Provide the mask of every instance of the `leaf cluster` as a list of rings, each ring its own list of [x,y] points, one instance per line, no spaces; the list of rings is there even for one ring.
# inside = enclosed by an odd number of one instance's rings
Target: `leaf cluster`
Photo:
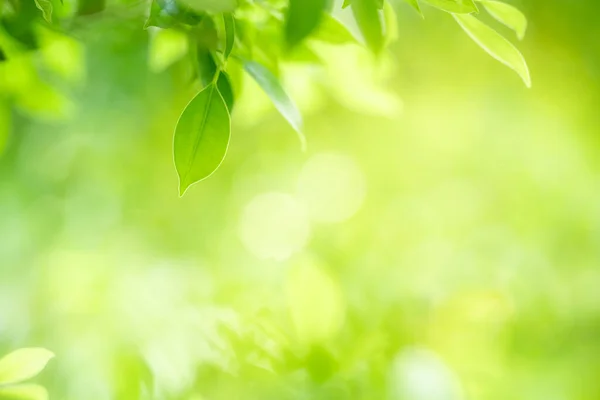
[[[345,0],[339,3],[333,0],[154,0],[142,9],[148,16],[143,27],[152,35],[154,48],[149,67],[156,71],[166,69],[180,58],[187,57],[193,65],[194,79],[200,90],[183,110],[174,134],[174,159],[179,178],[181,196],[193,184],[211,175],[221,164],[226,154],[231,135],[231,120],[240,90],[239,77],[246,75],[256,81],[299,137],[302,148],[306,147],[301,114],[281,82],[281,65],[289,61],[317,64],[321,61],[311,45],[319,41],[335,45],[362,43],[378,58],[388,45],[398,39],[397,14],[404,8],[390,0]],[[477,17],[482,8],[498,22],[514,30],[518,39],[523,39],[528,21],[515,6],[497,0],[403,0],[420,15],[424,15],[422,5],[427,5],[445,12],[482,48],[493,57],[514,70],[529,88],[531,81],[527,65],[522,55],[510,41]],[[49,0],[35,0],[35,7],[23,0],[12,0],[2,6],[2,30],[22,45],[36,47],[32,24],[42,18],[46,24],[66,30],[68,25],[53,18],[53,10],[60,6]],[[75,18],[105,11],[105,0],[81,0],[69,17]],[[4,59],[8,45],[0,40],[0,54]],[[346,24],[350,20],[358,29],[355,35]]]

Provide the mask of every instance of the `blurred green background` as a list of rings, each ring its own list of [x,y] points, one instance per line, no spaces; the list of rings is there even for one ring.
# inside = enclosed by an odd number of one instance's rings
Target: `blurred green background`
[[[0,83],[19,100],[5,110],[0,123],[12,123],[0,163],[0,354],[22,346],[46,346],[58,355],[39,380],[57,400],[203,399],[594,400],[600,398],[600,41],[599,6],[594,0],[524,0],[516,3],[529,18],[526,40],[517,44],[529,63],[534,86],[527,90],[516,75],[480,50],[446,14],[424,6],[425,21],[404,4],[399,4],[399,40],[378,64],[359,46],[321,47],[327,68],[288,65],[285,82],[305,115],[308,152],[301,153],[296,136],[258,88],[246,80],[233,119],[233,134],[228,156],[219,171],[179,199],[172,157],[172,134],[179,114],[193,93],[180,62],[157,73],[148,68],[150,37],[138,24],[108,19],[89,23],[105,25],[102,35],[82,33],[80,44],[66,40],[20,65],[3,66]],[[47,59],[41,76],[31,72],[39,57]]]

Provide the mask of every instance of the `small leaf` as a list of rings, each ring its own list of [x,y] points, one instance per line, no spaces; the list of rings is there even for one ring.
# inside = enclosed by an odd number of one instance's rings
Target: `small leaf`
[[[467,14],[479,11],[473,0],[423,0],[432,6],[445,11],[453,13],[463,14]]]
[[[524,14],[520,10],[513,6],[502,2],[489,0],[479,0],[491,16],[501,23],[515,31],[519,40],[524,38],[527,27],[527,20]]]
[[[235,21],[231,13],[224,13],[223,18],[225,35],[225,39],[224,56],[225,60],[227,60],[232,51],[235,43]]]
[[[52,17],[53,7],[52,2],[49,0],[35,0],[36,7],[40,10],[42,11],[43,18],[48,22],[52,22]]]
[[[393,8],[389,2],[386,2],[384,5],[383,11],[385,26],[385,42],[387,46],[397,40],[399,36],[398,29],[398,22],[395,10]]]
[[[380,53],[384,46],[385,41],[383,29],[378,9],[377,0],[352,0],[352,5],[351,5],[354,17],[368,47],[376,54]]]
[[[215,61],[210,51],[209,51],[201,47],[196,49],[196,72],[199,79],[203,87],[210,85],[214,80],[217,73],[217,66]]]
[[[328,0],[290,0],[286,16],[285,27],[284,33],[286,42],[289,48],[293,48],[301,42],[313,32],[319,25],[328,6]]]
[[[424,17],[420,7],[419,0],[405,0],[423,19]]]
[[[350,6],[352,2],[352,0],[344,0],[343,2],[342,9],[344,9]]]
[[[531,81],[529,71],[525,60],[520,52],[506,39],[494,30],[471,15],[455,14],[454,17],[458,23],[472,39],[490,55],[502,63],[514,70],[523,80],[527,87],[531,87]]]
[[[252,61],[244,62],[244,67],[248,74],[253,78],[269,97],[272,101],[277,109],[297,133],[303,150],[306,148],[306,140],[302,132],[302,117],[296,106],[287,94],[275,76],[266,68],[260,64]]]
[[[323,20],[313,36],[313,39],[333,44],[337,44],[356,43],[356,39],[344,24],[331,15],[325,14]]]
[[[47,364],[55,355],[51,352],[42,348],[24,348],[15,351],[3,357],[0,361],[0,385],[12,384],[24,381],[38,375],[44,369]]]
[[[225,72],[221,71],[217,81],[217,87],[219,92],[223,98],[230,114],[232,113],[234,107],[235,101],[234,93],[229,75]]]
[[[25,385],[20,385],[5,387],[0,388],[0,399],[7,400],[48,400],[49,396],[47,390],[42,386],[35,384],[23,384]]]
[[[224,159],[228,148],[230,137],[230,118],[225,102],[216,87],[214,82],[202,90],[192,99],[183,112],[178,121],[174,137],[174,159],[179,178],[179,192],[181,197],[191,185],[208,177],[216,171]]]

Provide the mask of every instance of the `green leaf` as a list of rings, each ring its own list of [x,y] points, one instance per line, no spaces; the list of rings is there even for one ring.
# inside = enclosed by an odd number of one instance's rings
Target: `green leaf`
[[[40,10],[42,11],[43,18],[48,22],[52,22],[52,17],[53,7],[52,2],[49,0],[35,0],[36,7]]]
[[[458,23],[471,38],[490,55],[502,63],[514,70],[523,80],[527,87],[531,87],[531,81],[529,71],[525,60],[520,52],[506,39],[494,30],[471,15],[455,14],[454,17]]]
[[[291,48],[296,46],[312,33],[319,25],[328,6],[328,0],[290,0],[286,16],[284,32],[287,45]]]
[[[351,6],[355,19],[368,47],[376,54],[380,53],[384,46],[385,42],[384,34],[378,8],[377,0],[353,0]]]
[[[0,385],[12,384],[21,382],[31,378],[39,374],[44,369],[47,364],[55,355],[51,352],[42,348],[22,348],[7,355],[0,359]]]
[[[228,58],[232,51],[235,43],[235,21],[231,13],[224,13],[223,18],[225,37],[224,56],[225,60]]]
[[[219,92],[223,98],[230,114],[232,113],[234,107],[235,99],[231,81],[229,76],[226,72],[222,71],[219,76],[217,82],[217,87]]]
[[[204,11],[213,13],[232,12],[237,6],[237,0],[183,0],[183,3],[187,5],[193,9],[199,11]]]
[[[432,6],[445,11],[453,13],[462,14],[467,14],[479,11],[473,0],[422,0],[424,1]]]
[[[323,19],[319,27],[313,36],[313,39],[333,44],[338,44],[355,43],[356,39],[344,24],[331,15],[326,14]]]
[[[248,74],[253,78],[269,97],[272,101],[277,109],[297,133],[303,150],[306,148],[306,140],[302,131],[303,124],[301,115],[296,106],[284,90],[277,78],[266,68],[260,64],[252,61],[248,61],[244,63],[244,67]]]
[[[24,385],[20,385],[5,387],[0,388],[0,399],[7,400],[48,400],[49,396],[47,390],[42,386],[35,384],[26,384]]]
[[[385,25],[385,42],[387,46],[397,40],[399,36],[398,29],[398,22],[395,10],[393,8],[389,2],[385,2],[383,10],[383,13]]]
[[[344,9],[350,6],[352,2],[352,0],[344,0],[343,3],[342,8]]]
[[[211,84],[214,80],[218,69],[215,61],[210,51],[209,51],[201,47],[196,49],[196,72],[202,86],[205,87]]]
[[[150,15],[144,26],[146,28],[152,26],[163,28],[170,28],[178,24],[195,25],[201,22],[205,17],[174,0],[153,0],[150,11]]]
[[[230,118],[225,102],[217,89],[216,84],[212,83],[201,91],[192,99],[183,112],[178,121],[174,137],[174,159],[179,178],[179,192],[181,197],[191,185],[208,177],[216,171],[222,162],[226,154],[230,139]]]
[[[424,17],[419,2],[419,0],[405,0],[423,19]]]
[[[502,2],[489,0],[478,0],[481,3],[491,16],[501,23],[515,31],[519,40],[524,38],[527,27],[527,20],[524,14],[520,10],[513,6]]]
[[[106,0],[79,0],[77,3],[77,15],[83,16],[84,15],[90,15],[98,13],[103,11],[106,7]]]

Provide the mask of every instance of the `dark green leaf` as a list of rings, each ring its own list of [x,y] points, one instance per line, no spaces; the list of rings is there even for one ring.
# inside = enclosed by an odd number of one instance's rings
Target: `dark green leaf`
[[[174,159],[179,178],[179,191],[181,197],[192,183],[193,184],[210,176],[221,164],[226,154],[230,138],[230,118],[226,104],[214,83],[205,88],[195,96],[182,113],[177,125],[174,138]]]
[[[196,68],[197,76],[201,83],[203,87],[210,85],[214,80],[218,69],[215,61],[210,51],[202,47],[196,48]]]
[[[106,6],[106,0],[81,0],[76,4],[78,4],[77,13],[79,15],[89,15],[98,13],[104,10]]]
[[[328,0],[290,0],[286,16],[285,29],[285,39],[288,47],[292,48],[296,46],[312,33],[318,27],[327,8],[328,4]]]
[[[466,14],[475,12],[479,12],[473,0],[422,0],[427,3],[437,8],[448,12],[455,13]]]
[[[205,15],[202,19],[198,25],[192,28],[192,34],[198,46],[207,49],[213,50],[217,50],[219,46],[219,36],[216,24],[212,17]]]
[[[276,108],[298,134],[303,150],[306,146],[306,140],[302,132],[302,126],[303,124],[301,115],[296,106],[286,93],[276,77],[266,68],[260,64],[252,61],[244,62],[244,68],[253,78],[270,98],[274,104]]]
[[[521,53],[506,39],[494,30],[480,21],[472,15],[455,14],[454,17],[458,23],[472,39],[490,55],[502,63],[514,70],[523,80],[528,88],[532,85],[527,65]]]
[[[224,13],[223,16],[224,29],[225,39],[224,54],[224,58],[227,59],[231,53],[233,49],[235,42],[235,21],[231,13]]]
[[[385,42],[383,28],[379,13],[377,0],[352,0],[352,9],[355,19],[368,47],[376,54],[380,53],[384,46]]]
[[[226,72],[222,71],[219,76],[217,82],[217,87],[219,92],[223,98],[230,114],[232,113],[234,106],[235,102],[235,98],[231,82],[229,76]]]

